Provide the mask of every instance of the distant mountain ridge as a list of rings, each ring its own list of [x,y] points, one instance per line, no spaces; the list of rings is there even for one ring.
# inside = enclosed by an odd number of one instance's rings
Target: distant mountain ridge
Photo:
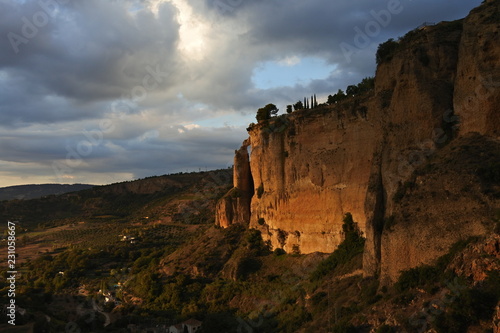
[[[58,195],[66,193],[89,189],[96,185],[84,184],[31,184],[29,185],[19,185],[0,188],[0,200],[26,199],[34,199],[43,197],[49,195]]]
[[[0,201],[0,220],[14,220],[22,222],[25,227],[45,226],[50,227],[83,221],[116,221],[143,222],[146,216],[148,220],[169,223],[178,222],[184,224],[192,224],[200,222],[209,224],[214,222],[216,201],[229,190],[232,182],[232,170],[228,169],[207,172],[176,174],[150,177],[143,179],[100,186],[91,186],[92,188],[79,191],[74,186],[72,192],[59,195],[45,195],[41,198],[20,200]]]

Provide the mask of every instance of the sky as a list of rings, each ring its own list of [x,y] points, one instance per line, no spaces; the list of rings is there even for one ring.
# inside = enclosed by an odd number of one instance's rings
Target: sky
[[[390,38],[396,38],[426,22],[448,21],[464,17],[482,0],[355,0],[84,0],[0,0],[0,187],[20,184],[71,183],[106,184],[164,174],[226,168],[232,165],[234,152],[247,137],[246,128],[255,118],[257,108],[273,103],[283,112],[286,106],[313,94],[318,95],[318,102],[324,102],[328,95],[375,74],[375,54],[378,44]]]

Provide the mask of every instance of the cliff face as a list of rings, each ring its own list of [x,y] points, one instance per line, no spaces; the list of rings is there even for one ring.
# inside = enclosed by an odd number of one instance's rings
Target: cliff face
[[[429,29],[416,42],[426,50],[426,57],[408,49],[397,54],[392,61],[379,67],[377,71],[377,89],[383,90],[390,77],[398,77],[401,84],[408,77],[407,87],[396,85],[391,103],[392,110],[388,123],[384,126],[387,140],[384,146],[380,166],[373,166],[380,171],[385,207],[382,219],[367,222],[375,232],[368,233],[364,262],[365,273],[371,275],[380,272],[382,281],[388,283],[396,280],[400,271],[423,264],[429,264],[438,257],[446,253],[450,246],[458,240],[491,232],[494,226],[494,211],[500,207],[497,179],[485,177],[479,170],[487,167],[492,172],[500,166],[499,119],[498,107],[500,94],[498,88],[500,64],[498,60],[498,28],[500,5],[499,1],[491,1],[472,11],[460,27],[457,22],[445,23]],[[367,205],[367,211],[376,211],[373,206]],[[491,75],[492,81],[480,79]]]
[[[453,135],[453,90],[459,44],[461,36],[461,23],[444,23],[438,26],[426,27],[425,30],[418,31],[406,41],[401,42],[400,48],[390,61],[378,65],[375,80],[376,98],[379,104],[372,110],[368,110],[381,122],[379,134],[383,139],[377,148],[375,161],[372,165],[370,184],[365,202],[366,222],[366,246],[364,258],[364,268],[367,275],[377,274],[380,266],[381,254],[381,234],[384,228],[384,220],[393,214],[396,205],[392,199],[398,190],[418,167],[426,163],[439,146],[449,141]]]
[[[478,132],[496,137],[500,137],[500,114],[498,110],[500,103],[500,95],[498,91],[500,87],[500,38],[499,33],[500,11],[498,1],[488,1],[484,6],[474,9],[465,20],[462,41],[460,45],[457,78],[454,93],[454,105],[456,114],[460,117],[461,135],[470,132]]]
[[[495,186],[478,171],[486,159],[492,165],[500,161],[499,128],[500,69],[498,39],[499,1],[489,1],[473,11],[465,20],[443,23],[409,33],[398,45],[396,51],[377,68],[374,91],[331,106],[299,111],[260,123],[249,129],[251,149],[250,171],[255,189],[245,188],[243,196],[252,200],[236,203],[226,196],[219,205],[219,225],[228,225],[237,220],[261,231],[264,239],[288,251],[313,252],[332,252],[343,239],[341,228],[343,215],[349,211],[367,238],[364,259],[365,275],[381,274],[383,281],[394,281],[401,270],[431,261],[443,253],[457,240],[492,231],[492,207],[500,207]],[[235,185],[247,172],[246,165],[240,170],[235,161]]]
[[[446,253],[455,242],[473,236],[487,235],[493,231],[495,223],[495,210],[500,207],[500,194],[498,181],[486,175],[482,170],[490,170],[486,173],[493,172],[493,167],[498,169],[500,158],[500,144],[497,140],[477,134],[470,134],[453,141],[430,157],[428,162],[417,169],[393,197],[387,199],[393,202],[394,209],[384,217],[384,225],[380,240],[380,264],[381,276],[386,283],[396,281],[400,271],[423,264],[432,264],[433,260]]]
[[[250,171],[248,148],[249,144],[248,140],[245,140],[241,148],[235,151],[233,180],[234,188],[229,192],[217,203],[216,212],[216,224],[222,227],[227,227],[235,223],[242,224],[247,224],[250,218],[250,202],[253,191],[253,180]]]
[[[377,125],[367,118],[364,111],[370,107],[370,101],[361,102],[357,105],[352,105],[350,110],[339,109],[312,113],[306,111],[298,112],[286,118],[276,120],[268,124],[259,124],[249,131],[252,144],[251,169],[257,193],[252,197],[250,226],[261,230],[265,240],[271,240],[273,247],[283,247],[286,251],[299,250],[303,253],[318,252],[332,252],[342,240],[341,229],[343,215],[347,212],[351,212],[355,220],[363,222],[365,218],[364,205],[373,153],[378,144]],[[360,227],[364,231],[364,224],[360,222]]]

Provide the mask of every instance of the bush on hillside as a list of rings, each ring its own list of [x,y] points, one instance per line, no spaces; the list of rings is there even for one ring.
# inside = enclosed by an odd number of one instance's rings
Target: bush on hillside
[[[344,241],[339,246],[329,257],[320,263],[316,269],[311,275],[311,280],[316,281],[333,271],[340,265],[347,263],[359,254],[363,253],[365,240],[362,236],[362,234],[357,225],[358,224],[354,222],[351,214],[347,213],[344,218],[342,227],[345,237]]]

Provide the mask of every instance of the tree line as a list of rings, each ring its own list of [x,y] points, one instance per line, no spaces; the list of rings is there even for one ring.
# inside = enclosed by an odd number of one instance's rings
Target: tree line
[[[326,104],[318,104],[316,94],[313,94],[310,98],[306,97],[302,100],[300,100],[294,104],[287,105],[286,110],[288,114],[298,110],[312,109],[326,105],[333,105],[351,97],[363,94],[373,89],[374,89],[374,77],[366,77],[361,82],[356,85],[350,85],[347,87],[345,92],[340,88],[337,93],[328,96]],[[275,104],[268,104],[264,107],[258,109],[256,117],[258,122],[264,121],[269,119],[273,116],[276,116],[279,111]]]

